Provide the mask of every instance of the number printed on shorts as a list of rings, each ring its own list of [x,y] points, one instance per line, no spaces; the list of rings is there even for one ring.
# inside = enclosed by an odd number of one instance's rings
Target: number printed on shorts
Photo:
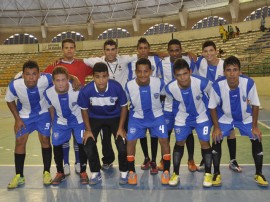
[[[46,123],[45,126],[45,130],[49,130],[50,128],[50,123]]]
[[[207,135],[209,131],[209,127],[207,126],[206,125],[203,129],[203,135]]]
[[[159,128],[159,129],[163,134],[164,132],[164,125],[160,125]]]

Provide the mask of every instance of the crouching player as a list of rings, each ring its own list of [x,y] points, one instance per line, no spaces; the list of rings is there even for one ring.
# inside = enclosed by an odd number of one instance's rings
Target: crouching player
[[[116,145],[118,152],[118,158],[120,174],[119,184],[127,184],[127,162],[126,157],[127,153],[125,140],[126,136],[126,132],[124,129],[124,124],[127,114],[127,99],[124,91],[120,83],[109,78],[109,74],[107,64],[100,62],[94,65],[93,70],[93,81],[88,84],[80,91],[78,103],[81,108],[82,115],[86,129],[83,137],[84,149],[87,155],[92,175],[89,181],[89,184],[94,185],[100,183],[102,179],[100,171],[101,167],[96,143],[98,135],[103,127],[107,127],[114,136]]]
[[[63,165],[63,149],[62,147],[65,142],[69,141],[71,137],[71,133],[73,132],[79,147],[80,165],[80,176],[81,184],[88,184],[89,180],[86,171],[86,167],[87,159],[82,142],[82,139],[85,128],[82,117],[80,108],[77,103],[79,91],[74,91],[72,87],[71,83],[69,83],[69,75],[66,67],[58,66],[53,70],[52,75],[54,86],[51,87],[44,92],[45,97],[47,101],[50,106],[49,110],[51,114],[53,126],[52,127],[52,142],[53,146],[54,158],[56,164],[57,172],[56,177],[52,181],[52,185],[57,185],[61,183],[65,178],[64,170]]]
[[[204,187],[208,187],[212,186],[211,164],[212,162],[212,152],[210,144],[210,133],[212,124],[208,108],[208,102],[209,100],[207,95],[211,88],[211,82],[207,79],[199,76],[191,75],[192,73],[188,64],[184,59],[177,59],[173,65],[174,76],[176,80],[171,81],[165,88],[167,94],[166,99],[173,99],[179,103],[178,110],[174,112],[175,116],[175,124],[174,128],[176,139],[176,141],[173,152],[173,160],[174,172],[169,181],[169,185],[174,186],[178,185],[180,181],[179,170],[184,151],[184,147],[186,139],[193,129],[195,129],[197,133],[201,146],[201,150],[205,165],[205,173],[203,185]]]
[[[135,171],[135,148],[137,140],[146,136],[146,131],[148,128],[152,137],[158,137],[160,143],[163,156],[164,164],[164,171],[161,178],[161,184],[168,184],[169,180],[170,158],[170,149],[168,141],[168,135],[166,123],[164,117],[162,110],[162,106],[160,100],[160,94],[164,86],[164,81],[156,77],[151,77],[152,73],[151,66],[151,62],[145,58],[140,58],[136,63],[136,78],[130,81],[126,85],[126,90],[127,96],[130,101],[130,108],[128,128],[127,141],[127,152],[128,168],[129,172],[128,177],[128,183],[135,185],[137,184],[137,175]]]
[[[240,61],[235,56],[231,56],[225,59],[223,67],[225,75],[214,82],[212,88],[210,95],[209,108],[214,126],[212,134],[213,138],[213,162],[214,166],[213,185],[220,186],[222,182],[220,171],[221,145],[223,137],[229,136],[231,131],[235,128],[239,129],[241,135],[248,136],[250,139],[252,146],[252,153],[255,164],[256,170],[254,177],[259,186],[268,186],[268,182],[262,174],[263,156],[263,150],[261,140],[262,134],[258,126],[259,105],[260,105],[255,83],[251,78],[241,75],[240,66]]]

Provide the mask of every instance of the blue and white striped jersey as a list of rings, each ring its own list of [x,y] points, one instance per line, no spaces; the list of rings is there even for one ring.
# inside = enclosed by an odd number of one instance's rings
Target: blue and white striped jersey
[[[171,81],[165,88],[167,95],[168,99],[174,99],[179,102],[178,109],[172,108],[177,111],[173,113],[176,114],[175,119],[175,126],[184,126],[190,122],[201,123],[209,120],[208,102],[209,100],[207,95],[210,91],[212,83],[208,79],[195,75],[191,75],[191,86],[186,89],[181,89],[178,85],[177,80]]]
[[[213,82],[224,75],[223,65],[224,61],[221,59],[219,59],[219,62],[217,66],[213,66],[208,64],[206,59],[205,58],[201,56],[197,61],[196,63],[197,69],[197,74],[208,79]]]
[[[162,61],[162,62],[158,67],[158,77],[162,78],[164,80],[165,84],[166,85],[173,80],[174,80],[173,64],[170,59],[170,57],[165,57]],[[172,99],[167,99],[166,97],[164,104],[164,111],[171,112],[173,111],[172,107],[177,107],[177,103],[175,101],[173,105],[173,103]],[[195,69],[195,64],[193,60],[190,60],[188,56],[182,56],[181,58],[185,60],[189,65],[192,71]]]
[[[157,56],[148,56],[149,61],[151,62],[152,70],[152,76],[157,76],[157,73],[158,65],[162,64],[161,63],[161,59]],[[131,80],[136,77],[135,71],[136,69],[136,64],[137,60],[134,61],[129,63],[128,64],[128,80]]]
[[[55,85],[46,90],[44,93],[45,98],[50,106],[53,106],[55,110],[54,122],[61,125],[69,125],[72,123],[76,123],[78,124],[83,123],[82,115],[81,114],[81,110],[77,103],[78,95],[79,95],[79,91],[74,91],[71,84],[69,84],[69,89],[67,93],[63,94],[58,94],[55,89]]]
[[[210,94],[209,108],[212,109],[217,108],[218,116],[220,123],[230,124],[234,122],[251,123],[252,121],[252,110],[251,105],[259,106],[260,104],[257,92],[255,83],[251,78],[241,75],[239,78],[239,83],[238,88],[234,89],[235,90],[230,90],[225,76],[221,78],[214,82]]]
[[[81,108],[85,110],[88,109],[89,111],[89,117],[92,118],[97,118],[101,119],[106,118],[111,118],[120,117],[121,107],[127,105],[127,100],[126,95],[121,85],[121,84],[116,81],[110,79],[108,82],[107,87],[105,92],[100,93],[97,88],[95,82],[93,81],[89,83],[80,91],[78,100],[78,104]]]
[[[49,74],[42,74],[44,73],[40,74],[40,78],[38,80],[37,86],[33,88],[27,88],[24,82],[24,79],[21,77],[10,82],[7,91],[5,98],[7,102],[17,101],[17,109],[21,118],[34,118],[37,116],[46,112],[48,112],[48,105],[45,99],[43,94],[45,90],[49,87],[53,85],[52,80],[52,76]]]
[[[150,77],[150,84],[146,86],[139,86],[136,81],[136,79],[127,82],[125,90],[126,90],[128,100],[130,101],[130,116],[136,118],[143,119],[147,119],[151,120],[152,119],[160,116],[163,115],[161,102],[160,101],[160,94],[162,94],[162,90],[164,90],[164,82],[162,79],[155,77]]]

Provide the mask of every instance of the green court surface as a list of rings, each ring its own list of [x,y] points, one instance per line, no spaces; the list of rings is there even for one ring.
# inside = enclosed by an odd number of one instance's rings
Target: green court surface
[[[3,99],[0,99],[0,139],[0,165],[14,165],[14,151],[15,137],[13,131],[13,126],[14,122],[13,118],[6,105]],[[27,155],[25,163],[27,165],[42,165],[42,161],[40,144],[38,140],[37,132],[30,135],[27,145]],[[253,164],[252,154],[251,153],[251,144],[248,138],[239,136],[239,134],[237,131],[237,158],[239,164]],[[263,135],[264,160],[264,164],[270,164],[270,129],[266,126],[260,125],[261,131],[262,129]],[[223,150],[221,162],[223,164],[228,164],[229,158],[226,138],[222,143]],[[201,155],[200,146],[195,133],[194,137],[195,141],[195,151],[194,158],[196,163],[199,163],[201,159]],[[137,144],[136,155],[136,164],[139,165],[143,162],[143,155],[138,140]],[[70,156],[70,162],[74,164],[74,154],[73,150],[72,141],[70,141],[71,145]],[[182,162],[183,165],[186,165],[187,159],[187,152],[185,148],[185,153]],[[172,136],[170,143],[172,152],[173,146],[175,141],[174,134]],[[98,145],[100,157],[102,157],[101,154],[100,136],[98,139]],[[150,139],[148,134],[148,138],[149,152],[151,156],[150,145]],[[160,146],[159,148],[157,160],[158,162],[160,158]],[[117,158],[113,164],[118,165]],[[116,150],[113,140],[114,152]]]

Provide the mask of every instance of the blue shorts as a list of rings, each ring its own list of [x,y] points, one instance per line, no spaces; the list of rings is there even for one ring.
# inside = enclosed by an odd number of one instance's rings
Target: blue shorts
[[[50,134],[51,126],[51,118],[49,113],[47,112],[48,113],[44,113],[36,117],[32,118],[22,118],[23,123],[24,121],[25,127],[26,128],[22,128],[16,135],[16,139],[17,138],[26,134],[30,134],[34,131],[36,130],[42,135],[48,137],[50,137],[51,133]]]
[[[192,123],[188,124],[185,126],[175,126],[174,128],[176,139],[176,141],[182,141],[186,140],[189,134],[191,134],[193,129],[195,129],[197,134],[200,141],[204,141],[206,142],[210,141],[210,135],[211,131],[212,123],[211,121],[205,121],[207,122],[199,123]]]
[[[173,112],[164,111],[165,122],[166,122],[167,127],[168,131],[172,130],[174,128],[175,118]]]
[[[55,122],[52,128],[52,144],[55,146],[61,145],[70,140],[72,132],[73,131],[74,136],[78,144],[82,144],[82,140],[85,129],[85,127],[84,123],[78,124],[79,123],[66,125],[55,124]]]
[[[247,136],[251,139],[255,139],[254,138],[252,134],[252,123],[250,123],[246,124],[238,122],[239,123],[227,124],[219,123],[219,126],[222,132],[222,137],[226,137],[230,135],[231,131],[235,129],[233,128],[238,128],[241,135],[242,136]],[[256,136],[255,137],[256,139]]]
[[[161,116],[156,118],[151,121],[147,121],[144,119],[132,118],[134,117],[129,117],[128,130],[127,136],[127,140],[134,140],[146,137],[146,130],[149,129],[151,137],[164,138],[168,138],[168,132],[164,117],[163,115]]]

